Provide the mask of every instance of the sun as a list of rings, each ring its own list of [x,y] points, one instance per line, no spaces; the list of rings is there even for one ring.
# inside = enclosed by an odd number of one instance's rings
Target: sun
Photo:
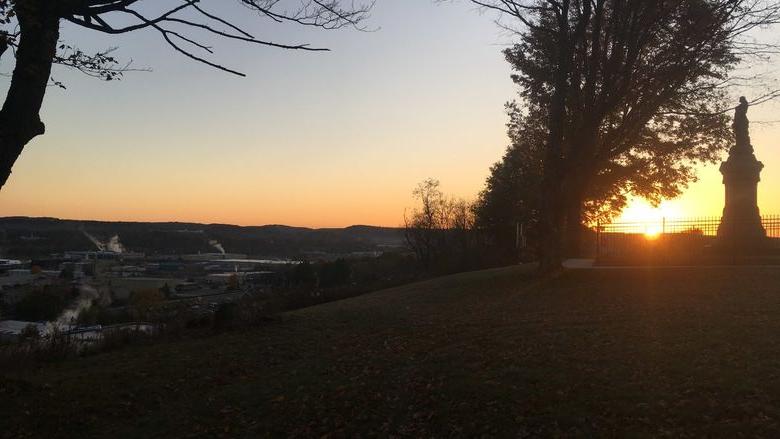
[[[654,224],[649,226],[645,229],[644,234],[645,238],[649,240],[654,240],[658,239],[662,232],[662,231],[661,227]]]
[[[639,199],[633,199],[615,222],[629,225],[627,232],[642,234],[649,240],[653,240],[657,239],[665,232],[664,227],[665,220],[679,218],[682,210],[676,202],[663,201],[659,206],[655,207],[643,200]]]

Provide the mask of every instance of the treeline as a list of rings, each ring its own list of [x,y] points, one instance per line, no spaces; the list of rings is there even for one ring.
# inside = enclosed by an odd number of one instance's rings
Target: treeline
[[[495,238],[507,242],[513,220],[532,225],[542,272],[558,271],[563,257],[581,255],[583,228],[599,216],[616,214],[631,197],[642,197],[653,203],[679,195],[696,177],[696,165],[717,162],[733,142],[729,114],[737,100],[731,91],[744,90],[746,79],[734,74],[742,59],[759,60],[777,49],[773,43],[758,41],[752,31],[780,22],[780,1],[746,2],[723,0],[654,2],[642,0],[614,1],[609,0],[562,2],[554,0],[487,0],[475,2],[501,15],[502,24],[515,32],[517,43],[504,51],[519,92],[517,102],[509,104],[511,144],[505,157],[492,170],[485,192],[477,202],[477,228],[491,229]],[[757,89],[769,85],[756,76],[746,83]],[[760,91],[759,103],[777,95]]]
[[[387,252],[377,257],[349,259],[338,259],[334,261],[314,263],[305,262],[296,266],[288,275],[286,284],[276,287],[273,294],[273,306],[279,311],[286,311],[347,298],[416,281],[425,276],[413,256],[406,252]]]
[[[543,243],[539,227],[541,204],[540,192],[541,176],[540,163],[533,158],[538,152],[529,138],[519,136],[516,143],[509,147],[501,160],[492,166],[485,187],[473,201],[446,195],[442,190],[440,182],[432,178],[419,183],[412,193],[417,205],[404,215],[404,234],[408,248],[412,251],[421,270],[428,274],[444,274],[518,263],[535,261]],[[618,210],[612,207],[605,209],[603,203],[588,203],[585,208],[586,223],[609,219]],[[579,255],[592,255],[595,251],[595,232],[583,224],[579,230]]]
[[[509,264],[528,259],[527,240],[525,236],[527,226],[518,222],[520,217],[514,216],[512,212],[491,208],[499,200],[493,200],[493,192],[484,191],[476,202],[446,195],[441,188],[440,181],[433,179],[427,179],[419,184],[412,193],[417,205],[404,215],[406,241],[422,271],[429,274],[444,274]]]

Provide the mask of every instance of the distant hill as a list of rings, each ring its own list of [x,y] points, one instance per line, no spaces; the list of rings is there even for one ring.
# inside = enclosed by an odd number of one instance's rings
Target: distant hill
[[[261,257],[304,257],[308,255],[380,251],[384,249],[403,246],[403,230],[396,228],[357,225],[344,228],[329,228],[317,229],[279,225],[251,226],[244,227],[235,225],[170,222],[155,223],[149,222],[119,222],[68,220],[53,218],[7,217],[0,219],[0,255],[8,257],[38,257],[63,251],[94,250],[97,246],[90,240],[89,236],[106,243],[114,236],[118,236],[122,246],[129,251],[146,253],[151,255],[217,252],[219,246],[229,253],[238,253]]]

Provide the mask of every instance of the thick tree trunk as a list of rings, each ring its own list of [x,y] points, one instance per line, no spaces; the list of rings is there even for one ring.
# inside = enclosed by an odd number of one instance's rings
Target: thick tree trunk
[[[540,236],[539,243],[539,270],[541,274],[549,274],[554,273],[561,269],[562,265],[562,233],[563,219],[560,200],[561,199],[560,180],[553,171],[550,176],[543,179],[539,231]]]
[[[564,195],[566,200],[565,213],[565,257],[581,257],[583,253],[582,239],[584,230],[584,214],[583,210],[585,182],[580,179],[572,179],[570,184]]]
[[[36,136],[44,133],[45,128],[39,117],[39,113],[50,76],[53,58],[55,54],[59,35],[59,19],[52,7],[56,2],[44,0],[16,1],[21,36],[16,56],[16,63],[8,93],[0,113],[0,188],[5,185],[13,166],[26,144]]]
[[[570,70],[570,53],[568,27],[568,9],[564,9],[563,13],[558,18],[558,64],[554,81],[554,88],[549,111],[548,130],[548,136],[543,166],[540,211],[539,273],[543,275],[550,275],[559,272],[562,268],[563,196],[564,174],[563,146],[566,117],[566,99],[568,92],[568,85]]]

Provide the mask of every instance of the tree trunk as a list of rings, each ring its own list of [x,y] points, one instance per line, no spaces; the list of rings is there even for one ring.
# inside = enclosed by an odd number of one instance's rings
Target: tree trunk
[[[583,207],[585,182],[580,179],[572,179],[570,184],[564,195],[566,200],[565,213],[565,253],[566,257],[582,257],[583,252],[582,241],[584,228],[583,224],[584,216]]]
[[[55,2],[44,0],[17,0],[17,11],[20,29],[20,39],[16,57],[16,63],[7,95],[0,113],[0,189],[4,186],[10,175],[13,165],[21,153],[25,145],[36,136],[44,133],[45,128],[40,119],[39,113],[50,76],[53,58],[55,54],[59,35],[59,19],[53,8]]]
[[[563,221],[560,206],[561,191],[560,188],[560,180],[551,175],[549,178],[544,178],[541,193],[543,199],[541,204],[540,215],[539,233],[540,237],[539,242],[539,270],[542,275],[547,274],[554,273],[562,268],[562,256],[561,251],[562,245],[561,236]]]
[[[568,8],[564,8],[558,19],[558,33],[557,37],[558,63],[555,74],[553,94],[551,100],[548,124],[548,136],[542,172],[540,213],[539,272],[543,275],[555,274],[562,269],[563,194],[564,174],[563,146],[566,117],[566,101],[571,62],[570,61],[570,45],[568,27]]]

